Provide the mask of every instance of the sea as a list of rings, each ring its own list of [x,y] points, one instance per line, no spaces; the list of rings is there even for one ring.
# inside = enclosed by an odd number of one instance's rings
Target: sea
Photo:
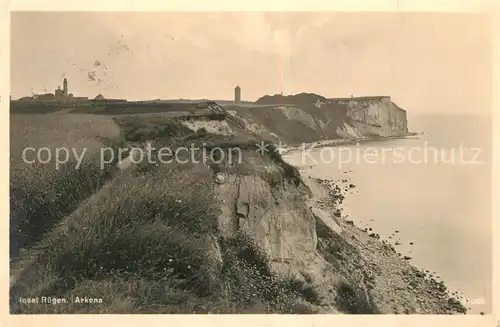
[[[401,254],[411,257],[411,262],[417,267],[432,273],[445,283],[450,291],[456,295],[469,310],[469,314],[492,313],[493,245],[492,192],[492,120],[490,116],[470,115],[431,115],[415,115],[408,118],[410,131],[419,133],[413,137],[332,147],[316,148],[312,149],[308,146],[285,155],[285,160],[307,171],[314,177],[348,182],[349,191],[344,202],[344,213],[360,228],[370,228],[384,239],[390,241]]]

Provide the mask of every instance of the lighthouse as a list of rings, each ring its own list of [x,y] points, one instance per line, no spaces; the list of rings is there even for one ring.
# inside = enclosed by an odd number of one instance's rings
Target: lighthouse
[[[66,78],[64,78],[63,83],[63,96],[67,97],[68,95],[68,83]]]

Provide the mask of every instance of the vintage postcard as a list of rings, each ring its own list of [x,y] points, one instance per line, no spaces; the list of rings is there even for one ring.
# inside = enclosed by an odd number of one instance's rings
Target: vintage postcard
[[[10,14],[10,62],[10,85],[1,99],[8,106],[10,142],[9,173],[9,320],[42,314],[152,314],[179,319],[186,314],[230,314],[263,315],[276,314],[308,320],[320,317],[324,325],[332,325],[335,317],[363,317],[369,321],[386,317],[417,319],[434,315],[491,326],[497,322],[496,201],[493,83],[493,18],[489,12],[282,10],[236,11],[99,11],[13,10]]]

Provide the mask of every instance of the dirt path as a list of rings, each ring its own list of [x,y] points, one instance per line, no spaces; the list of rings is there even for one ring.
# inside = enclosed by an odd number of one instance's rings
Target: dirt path
[[[36,259],[39,252],[37,245],[35,245],[28,249],[20,249],[19,254],[16,258],[11,258],[9,271],[10,277],[10,288],[13,289],[16,283],[26,271],[30,268]],[[119,169],[113,178],[109,180],[96,192],[81,202],[79,206],[83,205],[93,197],[98,195],[102,191],[110,187],[113,179],[120,176],[120,174],[124,174],[129,168],[132,168],[136,165],[131,161],[133,155],[132,153],[126,158],[116,165]],[[71,214],[70,214],[56,225],[54,227],[49,233],[54,233],[63,232],[67,227]],[[144,147],[143,151],[146,151]]]

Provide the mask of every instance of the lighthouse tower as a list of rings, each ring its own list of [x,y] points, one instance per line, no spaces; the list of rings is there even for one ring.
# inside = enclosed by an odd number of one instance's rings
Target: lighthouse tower
[[[63,83],[63,96],[66,96],[67,98],[68,94],[68,83],[66,78],[64,78]]]
[[[236,86],[234,90],[234,100],[238,105],[241,101],[241,88],[238,86]]]

